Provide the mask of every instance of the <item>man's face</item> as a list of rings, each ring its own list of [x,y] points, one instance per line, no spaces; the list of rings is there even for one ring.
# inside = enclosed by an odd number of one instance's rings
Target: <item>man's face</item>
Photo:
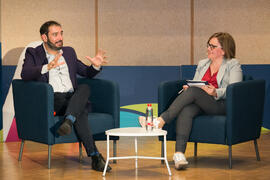
[[[62,49],[63,45],[63,31],[61,27],[59,26],[53,25],[49,27],[49,31],[47,37],[47,42],[44,43],[47,43],[48,47],[52,49],[53,50],[58,50]]]

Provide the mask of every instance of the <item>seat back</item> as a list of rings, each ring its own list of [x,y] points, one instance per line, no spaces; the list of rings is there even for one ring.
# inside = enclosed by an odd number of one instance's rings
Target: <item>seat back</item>
[[[115,128],[119,128],[120,126],[120,98],[119,87],[117,83],[108,80],[98,79],[92,79],[90,80],[86,78],[79,78],[78,81],[79,84],[88,84],[90,88],[90,95],[89,100],[91,104],[91,108],[92,112],[99,113],[107,113],[112,115],[115,120],[114,124]]]
[[[159,87],[158,88],[158,116],[160,116],[163,112],[167,110],[170,105],[174,100],[177,97],[178,93],[182,88],[181,87],[187,82],[184,80],[179,80],[177,81],[168,81],[160,83]],[[176,137],[176,128],[175,130],[176,125],[176,121],[174,120],[169,124],[165,124],[163,128],[163,129],[167,131],[167,140],[171,140],[174,141]],[[161,140],[163,140],[162,136],[158,138]]]

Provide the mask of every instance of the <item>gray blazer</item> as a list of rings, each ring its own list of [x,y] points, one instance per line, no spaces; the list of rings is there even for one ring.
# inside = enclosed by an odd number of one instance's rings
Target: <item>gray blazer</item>
[[[221,99],[225,99],[226,97],[226,89],[229,84],[242,81],[243,76],[241,66],[238,60],[236,59],[223,59],[222,65],[221,65],[219,70],[217,76],[218,89],[216,89],[217,95],[216,100]],[[204,59],[200,61],[199,61],[194,78],[192,79],[195,80],[201,80],[208,69],[211,63],[211,60],[209,59]]]

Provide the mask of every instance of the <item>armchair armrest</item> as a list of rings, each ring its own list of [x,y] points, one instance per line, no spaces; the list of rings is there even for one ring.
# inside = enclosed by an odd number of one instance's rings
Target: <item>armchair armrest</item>
[[[13,92],[13,96],[15,115],[18,133],[19,138],[27,140],[33,140],[41,143],[50,144],[54,143],[53,137],[51,134],[51,129],[54,125],[54,114],[53,116],[54,108],[54,97],[53,88],[49,84],[41,82],[31,81],[25,81],[16,79],[12,81]]]
[[[163,82],[159,85],[158,90],[158,115],[159,115],[167,109],[177,96],[179,91],[181,90],[183,85],[187,83],[186,82],[185,80],[178,80],[176,81],[169,81]]]
[[[79,78],[78,81],[79,84],[88,84],[90,88],[90,97],[89,99],[91,103],[92,112],[105,113],[111,114],[115,120],[115,127],[120,127],[120,101],[119,88],[117,83],[108,80],[98,79]]]
[[[245,81],[232,84],[227,87],[226,94],[227,98],[226,100],[227,122],[226,127],[227,125],[227,135],[228,137],[227,142],[230,146],[237,143],[255,139],[259,138],[260,134],[263,116],[264,105],[265,87],[265,80],[248,80],[250,81]]]

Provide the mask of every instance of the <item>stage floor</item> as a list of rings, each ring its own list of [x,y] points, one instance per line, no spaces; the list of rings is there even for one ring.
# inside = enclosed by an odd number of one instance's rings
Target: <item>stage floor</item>
[[[232,163],[233,169],[228,169],[228,147],[222,145],[198,144],[198,154],[197,158],[193,158],[193,143],[188,144],[186,155],[189,165],[188,169],[180,171],[174,170],[174,163],[172,158],[174,151],[174,142],[168,142],[167,151],[169,164],[172,172],[172,177],[168,176],[168,172],[165,164],[161,164],[160,160],[156,160],[138,159],[138,169],[135,171],[135,160],[118,160],[116,164],[110,164],[112,171],[106,174],[106,177],[102,177],[102,172],[97,172],[91,169],[91,158],[86,157],[84,150],[84,160],[80,163],[78,160],[78,143],[70,144],[53,145],[52,154],[51,169],[47,169],[47,151],[48,147],[45,145],[26,141],[23,154],[22,161],[18,163],[18,158],[20,142],[0,143],[0,180],[7,180],[31,179],[40,180],[53,180],[74,179],[78,180],[83,179],[108,179],[122,180],[132,179],[136,180],[153,179],[161,180],[165,179],[180,180],[207,180],[211,179],[226,180],[233,180],[231,179],[244,180],[251,179],[270,180],[270,132],[262,134],[258,142],[261,161],[256,160],[254,145],[252,141],[232,146],[232,153],[233,159]],[[159,156],[161,147],[160,143],[156,137],[143,137],[138,139],[138,155],[144,155]],[[117,153],[122,156],[134,155],[134,143],[133,138],[121,137],[117,144]],[[106,141],[100,141],[96,143],[101,153],[106,159]]]

